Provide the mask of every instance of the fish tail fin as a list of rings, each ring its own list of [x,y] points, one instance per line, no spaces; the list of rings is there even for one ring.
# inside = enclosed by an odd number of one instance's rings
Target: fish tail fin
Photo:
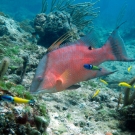
[[[101,69],[103,68],[99,68],[99,71],[103,70]]]
[[[103,47],[103,49],[105,52],[106,54],[107,52],[107,58],[108,60],[117,61],[135,61],[135,59],[128,58],[127,55],[126,51],[124,45],[125,47],[123,39],[121,37],[118,32],[119,27],[124,23],[123,21],[123,23],[116,27],[116,28],[109,37],[107,41]]]

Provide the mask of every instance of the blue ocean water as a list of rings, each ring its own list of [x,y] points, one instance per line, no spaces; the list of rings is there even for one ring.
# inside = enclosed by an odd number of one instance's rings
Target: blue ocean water
[[[18,18],[16,17],[20,15],[20,19],[22,18],[26,19],[30,19],[36,15],[38,13],[40,13],[42,4],[42,0],[28,0],[30,1],[24,0],[11,0],[13,1],[5,0],[1,0],[0,3],[0,11],[8,14],[12,17],[19,20],[19,16]],[[126,8],[125,18],[129,21],[132,21],[133,17],[132,17],[135,11],[134,12],[135,6],[135,1],[133,0],[119,0],[121,1],[115,0],[101,0],[94,6],[96,7],[100,7],[100,12],[99,16],[104,22],[108,23],[108,20],[115,20],[122,7],[122,6],[127,5]],[[89,0],[75,0],[74,4],[75,3],[78,3],[89,2]],[[52,4],[50,3],[52,2],[48,0],[48,5]],[[96,0],[91,1],[94,2],[98,0]]]
[[[119,23],[117,25],[120,23],[124,22],[122,21],[127,21],[123,28],[124,29],[128,27],[131,28],[135,23],[135,1],[133,0],[99,0],[94,6],[95,8],[99,7],[99,9],[94,11],[100,11],[97,18],[95,19],[94,20],[94,25],[96,26],[100,26],[113,29],[117,26],[116,25],[118,18],[119,15],[122,14],[122,16]],[[20,0],[11,0],[13,1],[5,0],[1,0],[0,3],[0,11],[3,12],[11,17],[15,20],[20,22],[26,20],[33,20],[37,14],[41,12],[42,4],[42,0]],[[75,0],[74,4],[79,3],[89,2],[89,0]],[[49,0],[47,0],[48,4],[48,7],[50,7],[51,3],[51,1]],[[98,0],[92,0],[93,3],[97,1]],[[49,13],[49,10],[46,12]]]
[[[121,1],[115,0],[101,0],[95,4],[95,8],[98,7],[100,7],[100,11],[99,15],[95,21],[95,22],[99,23],[103,25],[103,27],[106,26],[114,27],[115,25],[118,14],[121,12],[122,7],[126,6],[125,7],[124,12],[123,22],[124,20],[128,22],[129,26],[133,25],[135,21],[134,17],[135,15],[135,1],[133,0],[119,0]],[[5,13],[12,17],[14,19],[18,21],[22,21],[26,19],[32,19],[34,18],[36,14],[41,12],[42,2],[42,0],[28,0],[30,1],[24,0],[11,0],[13,1],[5,0],[1,0],[0,3],[0,11]],[[89,2],[89,0],[75,0],[74,4],[77,3]],[[51,3],[52,2],[48,0],[48,8],[50,5]],[[94,2],[98,0],[96,0],[91,1]]]

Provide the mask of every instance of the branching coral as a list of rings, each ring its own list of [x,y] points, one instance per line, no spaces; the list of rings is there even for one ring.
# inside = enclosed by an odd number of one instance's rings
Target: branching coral
[[[71,15],[73,22],[72,20],[73,24],[74,24],[81,30],[82,30],[86,27],[91,28],[92,22],[95,17],[97,17],[98,13],[98,12],[95,11],[99,8],[94,8],[94,5],[100,0],[98,0],[95,2],[94,3],[90,2],[78,3],[73,5],[74,0],[67,0],[69,1],[61,0],[52,0],[51,5],[50,11],[48,12],[57,11],[55,10],[61,11],[65,11],[70,14],[70,17]],[[42,0],[42,9],[41,11],[42,13],[47,11],[47,0]]]
[[[75,0],[66,0],[68,1],[62,0],[52,0],[51,2],[51,6],[49,12],[51,12],[57,10],[62,11],[68,8],[68,6],[71,6],[74,1]],[[42,8],[41,13],[43,13],[47,11],[48,5],[47,0],[42,0]]]
[[[70,13],[71,16],[73,21],[71,22],[77,26],[77,28],[78,28],[82,30],[86,27],[90,29],[92,28],[92,23],[94,18],[98,16],[98,12],[95,12],[96,9],[98,9],[98,8],[94,8],[94,4],[95,5],[97,1],[95,3],[87,2],[83,3],[79,3],[75,5],[69,5],[69,6],[66,11],[66,12]]]

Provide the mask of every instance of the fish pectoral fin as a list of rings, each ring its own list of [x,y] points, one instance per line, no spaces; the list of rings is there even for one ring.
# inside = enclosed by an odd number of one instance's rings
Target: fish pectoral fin
[[[72,90],[77,89],[81,87],[81,85],[78,84],[74,85],[73,85],[65,89],[68,90]]]
[[[65,70],[61,75],[59,78],[61,80],[62,80],[63,83],[65,83],[67,79],[68,79],[70,75],[68,70]]]
[[[65,70],[56,81],[56,85],[60,85],[64,83],[65,83],[65,82],[68,77],[68,73],[69,75],[68,70]]]
[[[56,81],[56,88],[59,92],[61,89],[65,89],[65,87],[68,81],[69,77],[69,75],[70,75],[68,70],[65,70]]]

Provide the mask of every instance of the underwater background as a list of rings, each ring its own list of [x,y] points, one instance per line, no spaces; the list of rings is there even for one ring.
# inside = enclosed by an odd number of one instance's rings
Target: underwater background
[[[1,0],[0,3],[0,7],[1,11],[9,15],[15,19],[15,20],[22,21],[22,19],[31,19],[35,17],[35,15],[41,12],[42,2],[41,0],[35,0],[34,2],[31,0],[28,1],[24,0],[25,1],[19,0],[14,0],[10,1],[6,0]],[[103,22],[107,24],[109,23],[108,21],[114,21],[116,23],[115,21],[118,15],[118,14],[123,6],[126,6],[125,11],[126,9],[124,16],[128,23],[132,23],[134,22],[134,18],[133,20],[132,16],[134,13],[135,4],[134,0],[127,1],[125,0],[118,1],[116,0],[101,0],[94,6],[96,7],[100,7],[100,12],[99,16],[96,20],[100,21],[101,24],[101,17]],[[89,2],[89,0],[84,0],[86,1],[81,0],[77,0],[73,3],[76,3]],[[51,4],[51,1],[48,1],[48,6],[52,5]],[[95,2],[96,0],[95,1],[93,0],[92,2]],[[109,20],[107,21],[108,18]]]
[[[80,82],[81,88],[74,90],[67,91],[51,94],[45,93],[47,94],[32,95],[29,91],[31,83],[40,60],[46,53],[47,49],[59,38],[66,33],[68,33],[62,43],[74,42],[94,29],[100,42],[96,47],[100,47],[104,45],[109,36],[116,27],[120,25],[119,32],[125,44],[126,51],[129,58],[135,58],[135,0],[77,0],[73,1],[53,0],[0,0],[0,122],[0,135],[80,135],[135,135],[135,62],[123,62],[113,61],[105,62],[100,66],[103,66],[110,71],[116,71],[116,72],[108,76],[93,79],[88,81]],[[124,82],[125,84],[121,88],[119,84]],[[69,8],[68,3],[71,7],[75,4],[74,8]],[[60,2],[62,2],[61,6],[57,5]],[[55,3],[52,7],[52,1]]]

